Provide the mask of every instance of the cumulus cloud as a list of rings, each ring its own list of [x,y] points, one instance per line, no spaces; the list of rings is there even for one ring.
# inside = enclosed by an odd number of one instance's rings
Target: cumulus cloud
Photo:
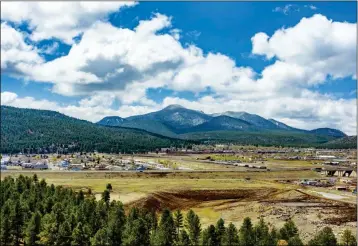
[[[349,77],[356,78],[356,46],[355,42],[356,34],[355,24],[328,20],[325,16],[315,15],[309,18],[304,18],[295,26],[279,29],[271,36],[262,32],[255,34],[252,38],[252,54],[275,61],[260,71],[255,71],[250,67],[239,65],[231,58],[224,54],[210,52],[206,53],[195,45],[182,45],[179,40],[181,31],[172,26],[171,17],[157,13],[147,20],[141,20],[135,29],[118,28],[105,21],[97,21],[84,29],[82,38],[72,46],[68,54],[47,62],[40,59],[36,62],[31,63],[31,59],[25,62],[14,59],[17,71],[25,77],[37,82],[53,82],[53,92],[67,96],[80,95],[87,97],[75,105],[63,106],[57,105],[53,108],[72,116],[94,121],[108,115],[127,116],[155,111],[170,104],[181,104],[187,107],[212,113],[228,110],[256,113],[265,117],[280,120],[293,126],[304,128],[325,127],[336,127],[350,134],[354,133],[356,124],[355,99],[336,99],[331,96],[311,92],[309,88],[326,82],[328,77],[332,80]],[[199,97],[194,101],[168,95],[160,104],[148,98],[147,92],[148,88],[155,89],[164,88],[175,92],[188,91],[198,94],[210,90],[211,96]],[[25,99],[16,97],[6,103],[20,106],[19,100]],[[119,100],[121,105],[119,109],[112,109],[114,100]],[[27,50],[36,52],[35,48],[25,43]],[[37,100],[32,98],[35,106],[43,105]],[[19,40],[25,40],[22,35]]]
[[[21,64],[25,64],[31,66],[41,63],[45,60],[38,54],[38,50],[33,46],[24,42],[25,34],[18,31],[9,25],[4,21],[1,25],[1,70],[12,73],[16,73],[18,70],[18,66],[21,66]]]
[[[288,84],[297,83],[303,86],[309,86],[325,82],[328,75],[335,79],[349,77],[356,78],[356,23],[336,22],[329,20],[324,16],[317,14],[310,18],[304,18],[294,27],[278,29],[270,38],[266,33],[257,33],[252,39],[253,48],[252,53],[258,55],[262,55],[269,59],[276,58],[280,61],[264,69],[263,73],[270,71],[275,71],[282,74],[284,83]],[[284,77],[295,72],[297,74],[293,76],[299,80],[288,78],[284,79]]]
[[[57,38],[69,44],[73,44],[73,38],[84,32],[87,28],[91,26],[94,21],[104,18],[110,13],[115,12],[124,7],[135,6],[135,2],[126,1],[124,2],[99,2],[1,2],[1,19],[13,22],[20,24],[26,21],[32,31],[31,40],[38,41],[46,39]]]

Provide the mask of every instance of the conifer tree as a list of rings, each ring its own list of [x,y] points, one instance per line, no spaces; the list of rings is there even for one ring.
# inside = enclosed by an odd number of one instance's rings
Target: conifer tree
[[[72,233],[70,224],[68,221],[64,221],[59,227],[58,236],[55,245],[60,245],[65,246],[70,245],[71,241],[71,239]]]
[[[106,189],[111,192],[112,190],[112,186],[109,182],[106,186]]]
[[[183,246],[191,246],[191,242],[189,236],[185,230],[181,230],[180,232],[178,245]]]
[[[104,246],[109,245],[108,241],[107,228],[104,227],[104,228],[99,229],[96,233],[90,240],[92,246],[97,246],[99,245]]]
[[[188,232],[191,244],[196,246],[197,245],[199,244],[200,233],[201,231],[201,226],[199,217],[195,214],[193,210],[189,210],[189,211],[186,216],[185,225],[185,227]]]
[[[13,236],[13,244],[15,245],[19,245],[23,238],[23,232],[22,228],[24,224],[24,220],[21,206],[19,200],[16,200],[13,204],[12,208],[10,212],[10,219],[11,233]]]
[[[209,227],[204,230],[203,229],[202,236],[202,241],[201,245],[206,246],[214,246],[218,245],[218,237],[217,239],[216,229],[214,225],[210,225]]]
[[[7,200],[4,204],[1,210],[1,215],[0,226],[1,224],[0,240],[2,245],[9,245],[12,239],[11,224],[10,225],[11,221],[10,218],[11,206],[13,206],[12,200]]]
[[[83,225],[80,221],[75,228],[72,233],[72,238],[71,245],[74,246],[86,246],[90,245],[90,229],[88,225]]]
[[[110,193],[106,188],[102,194],[102,200],[108,205],[109,205],[110,197]]]
[[[174,223],[176,230],[176,234],[178,238],[179,236],[180,231],[183,226],[183,215],[180,210],[176,210],[174,214]]]
[[[108,231],[109,243],[112,245],[121,245],[122,239],[122,231],[124,227],[125,221],[125,215],[122,203],[120,202],[113,202],[112,204],[111,202],[111,207],[109,215],[108,226]]]
[[[252,223],[250,218],[246,217],[243,222],[242,226],[241,226],[239,231],[240,245],[245,246],[253,246],[255,245],[254,234]]]
[[[355,246],[357,245],[357,241],[355,236],[352,234],[351,230],[347,229],[346,228],[343,232],[341,239],[341,245],[344,246]]]
[[[337,240],[331,228],[329,227],[324,227],[321,231],[320,230],[316,236],[315,234],[315,237],[309,241],[308,245],[311,246],[337,246]]]
[[[38,213],[40,212],[37,212],[33,213],[31,218],[26,228],[25,234],[25,238],[24,240],[26,244],[27,245],[31,246],[38,245],[39,235],[41,227],[41,215]]]
[[[264,246],[268,245],[269,235],[269,229],[265,222],[264,221],[262,217],[259,222],[254,228],[254,233],[255,245],[260,246]]]
[[[282,240],[283,239],[287,241],[292,237],[296,236],[298,234],[298,230],[294,222],[290,219],[289,219],[280,230],[280,235]]]
[[[223,236],[225,233],[225,223],[223,219],[221,217],[217,222],[216,227],[215,227],[218,244],[219,243],[222,241]]]
[[[134,219],[135,216],[133,216],[135,212],[134,212],[131,219],[126,222],[125,228],[123,232],[123,236],[122,245],[125,246],[130,246],[134,245],[139,246],[146,246],[150,243],[149,231],[147,227],[147,225],[144,219],[140,218],[138,218]]]
[[[288,240],[288,246],[304,246],[303,242],[301,240],[298,235],[296,235],[292,237]]]
[[[238,246],[240,242],[239,240],[238,231],[234,224],[230,223],[226,229],[222,239],[221,244],[227,246]]]

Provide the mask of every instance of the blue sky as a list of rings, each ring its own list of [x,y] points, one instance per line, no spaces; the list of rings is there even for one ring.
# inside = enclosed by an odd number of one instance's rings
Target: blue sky
[[[351,45],[356,35],[356,2],[173,2],[107,3],[103,5],[92,3],[60,3],[56,6],[38,2],[20,3],[1,3],[2,29],[2,65],[1,82],[2,104],[24,107],[30,107],[56,110],[75,117],[95,121],[107,115],[128,116],[157,110],[169,104],[174,103],[211,113],[229,110],[234,111],[245,111],[280,120],[288,124],[306,129],[321,127],[334,127],[353,135],[356,127],[356,70],[355,45]]]

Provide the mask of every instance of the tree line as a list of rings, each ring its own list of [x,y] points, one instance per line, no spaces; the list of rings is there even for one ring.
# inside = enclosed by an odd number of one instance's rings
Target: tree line
[[[304,245],[300,237],[298,228],[292,220],[288,220],[281,229],[270,228],[262,218],[255,226],[249,218],[245,218],[239,229],[232,222],[226,225],[224,219],[219,219],[215,225],[211,225],[206,228],[202,227],[199,216],[191,209],[185,214],[179,210],[173,211],[165,208],[159,215],[153,210],[132,207],[126,215],[123,205],[120,201],[110,201],[112,186],[108,184],[102,194],[102,198],[97,201],[91,189],[78,191],[60,186],[48,185],[44,179],[39,180],[36,174],[31,177],[21,175],[16,179],[10,176],[0,181],[1,229],[0,239],[1,245],[70,245],[79,246],[93,245],[156,246],[194,246],[198,245],[213,246],[229,246],[233,245],[242,246],[274,246],[278,245],[297,246]],[[308,246],[350,246],[357,245],[355,237],[350,230],[345,230],[339,243],[331,228],[326,227],[315,235],[313,239],[308,242]]]

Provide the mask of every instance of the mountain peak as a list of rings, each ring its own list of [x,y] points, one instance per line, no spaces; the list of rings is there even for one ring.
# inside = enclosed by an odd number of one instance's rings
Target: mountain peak
[[[184,107],[178,104],[173,104],[171,105],[170,105],[164,108],[164,109],[173,110],[177,109],[184,108]]]

